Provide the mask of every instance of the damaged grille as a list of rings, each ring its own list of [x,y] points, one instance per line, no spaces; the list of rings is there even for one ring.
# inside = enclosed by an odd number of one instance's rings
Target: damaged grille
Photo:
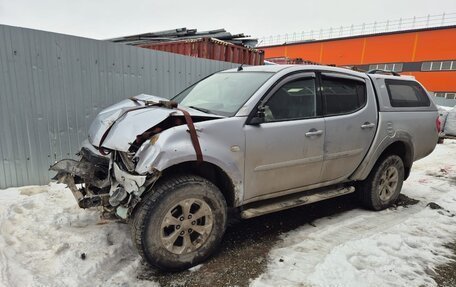
[[[73,193],[78,203],[81,208],[87,208],[97,206],[106,205],[109,194],[110,183],[108,174],[109,170],[109,159],[105,157],[94,154],[88,148],[82,148],[79,154],[82,158],[78,161],[71,159],[66,159],[58,162],[49,169],[57,172],[56,176],[53,178],[59,182],[67,185]]]

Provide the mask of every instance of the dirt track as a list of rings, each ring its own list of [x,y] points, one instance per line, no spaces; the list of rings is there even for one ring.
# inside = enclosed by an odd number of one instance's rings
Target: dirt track
[[[148,278],[158,282],[163,286],[248,286],[250,281],[264,272],[267,264],[267,255],[271,247],[278,242],[280,234],[294,229],[305,224],[311,224],[316,219],[329,216],[355,208],[350,197],[344,197],[309,205],[248,220],[236,220],[231,222],[224,238],[220,252],[207,262],[196,272],[188,271],[170,274],[151,271],[147,266],[143,266],[143,271],[139,277],[144,280]]]
[[[267,256],[269,251],[280,239],[281,234],[295,229],[306,224],[313,225],[313,221],[320,218],[332,216],[358,207],[350,195],[284,211],[248,220],[237,220],[231,222],[223,241],[221,251],[202,266],[197,272],[187,271],[176,273],[164,273],[150,269],[147,265],[143,265],[138,279],[158,281],[163,286],[248,286],[250,282],[264,272],[267,265]],[[409,205],[418,202],[402,195],[397,205]]]

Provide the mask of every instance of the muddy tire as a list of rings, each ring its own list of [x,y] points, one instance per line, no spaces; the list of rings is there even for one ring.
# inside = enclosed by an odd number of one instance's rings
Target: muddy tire
[[[358,199],[363,206],[369,209],[376,210],[376,211],[385,209],[391,206],[397,199],[401,191],[404,178],[404,167],[402,159],[396,155],[388,155],[383,157],[377,162],[366,180],[363,181],[356,185],[356,194]]]
[[[202,177],[190,175],[183,175],[169,178],[158,183],[143,199],[133,215],[133,219],[130,223],[133,240],[141,256],[152,266],[164,271],[177,271],[186,269],[199,264],[208,258],[218,248],[226,228],[227,218],[227,208],[225,199],[218,188],[213,184]]]

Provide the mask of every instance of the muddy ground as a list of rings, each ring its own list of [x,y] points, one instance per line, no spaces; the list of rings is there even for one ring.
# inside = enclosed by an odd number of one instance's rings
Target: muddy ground
[[[452,250],[454,254],[453,261],[445,265],[437,267],[435,271],[436,272],[433,276],[433,278],[437,283],[439,287],[455,287],[456,285],[456,241],[452,243],[447,245],[448,248]]]
[[[250,282],[264,272],[267,266],[267,256],[270,249],[279,242],[281,234],[290,231],[307,224],[314,226],[313,221],[320,218],[333,216],[359,207],[351,195],[341,197],[304,206],[247,220],[232,220],[225,235],[220,251],[208,261],[204,263],[198,271],[187,271],[176,273],[164,273],[154,270],[144,264],[139,273],[139,279],[156,281],[162,286],[248,286]],[[415,204],[419,201],[401,195],[396,206],[405,206]]]

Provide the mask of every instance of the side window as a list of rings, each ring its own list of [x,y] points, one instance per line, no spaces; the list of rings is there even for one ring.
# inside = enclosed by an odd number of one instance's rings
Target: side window
[[[417,83],[412,81],[396,80],[390,79],[386,79],[385,81],[389,96],[391,105],[393,107],[415,107],[428,106],[430,105],[430,101],[426,93],[422,87]]]
[[[350,113],[359,109],[365,105],[366,101],[366,90],[365,83],[355,80],[322,76],[322,94],[324,101],[326,104],[326,115],[337,115]]]
[[[316,116],[316,86],[314,78],[303,78],[285,84],[278,89],[272,96],[265,105],[265,121],[269,122],[285,120],[309,118]]]

